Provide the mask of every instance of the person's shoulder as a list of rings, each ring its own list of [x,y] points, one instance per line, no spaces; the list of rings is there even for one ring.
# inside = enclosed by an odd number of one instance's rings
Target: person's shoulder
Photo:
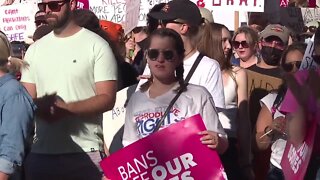
[[[217,60],[210,58],[206,56],[205,56],[201,59],[200,64],[203,64],[210,67],[214,66],[215,67],[219,67],[220,66]]]
[[[190,94],[194,97],[206,96],[210,96],[210,94],[208,90],[204,87],[199,85],[192,84],[188,84],[187,89],[187,93]]]
[[[247,78],[247,73],[245,69],[241,67],[237,66],[233,66],[232,68],[232,72],[234,72],[236,77],[236,79],[242,79]]]
[[[3,85],[3,91],[1,91],[2,95],[7,98],[9,98],[15,95],[16,95],[20,94],[23,90],[24,87],[15,79],[13,78],[9,80]]]

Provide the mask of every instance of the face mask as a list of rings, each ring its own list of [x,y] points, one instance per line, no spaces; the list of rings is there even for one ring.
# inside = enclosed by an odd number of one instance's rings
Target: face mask
[[[271,47],[265,46],[264,45],[260,51],[262,57],[265,63],[271,66],[275,66],[279,65],[279,61],[280,62],[283,51],[283,50],[278,49]]]

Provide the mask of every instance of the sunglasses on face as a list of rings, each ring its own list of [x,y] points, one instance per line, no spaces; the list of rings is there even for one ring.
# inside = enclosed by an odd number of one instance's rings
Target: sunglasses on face
[[[294,66],[298,69],[300,68],[302,62],[300,61],[296,61],[294,62],[286,63],[282,64],[282,66],[283,70],[287,72],[291,72],[293,70]]]
[[[159,20],[159,25],[161,25],[161,27],[165,28],[167,24],[171,23],[178,24],[183,24],[185,23],[181,22],[174,20]]]
[[[158,58],[160,54],[161,52],[165,60],[170,62],[173,61],[174,55],[174,51],[170,50],[166,50],[152,49],[148,49],[147,51],[147,55],[150,60],[152,61],[156,61]]]
[[[316,32],[317,28],[316,26],[308,26],[310,27],[304,26],[303,28],[303,32],[307,32],[309,29],[309,32],[314,33]]]
[[[236,49],[238,49],[240,46],[240,44],[242,48],[249,48],[250,47],[248,43],[245,41],[240,41],[242,42],[238,41],[232,41],[232,46]]]
[[[63,1],[51,1],[46,3],[42,2],[43,3],[38,3],[38,7],[40,11],[44,11],[45,13],[46,9],[47,5],[49,9],[54,12],[58,12],[60,11],[62,6],[66,3],[68,2],[65,0]]]

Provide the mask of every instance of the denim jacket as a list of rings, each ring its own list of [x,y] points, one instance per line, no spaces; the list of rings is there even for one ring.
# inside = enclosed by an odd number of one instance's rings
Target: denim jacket
[[[14,173],[17,167],[22,165],[25,153],[25,148],[30,138],[31,133],[33,126],[34,112],[36,107],[33,102],[31,97],[23,86],[10,74],[6,74],[0,78],[0,171],[9,175]]]

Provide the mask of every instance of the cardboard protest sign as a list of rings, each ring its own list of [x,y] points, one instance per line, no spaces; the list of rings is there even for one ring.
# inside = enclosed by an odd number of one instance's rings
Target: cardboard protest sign
[[[36,11],[35,6],[37,5],[31,2],[30,3],[12,4],[14,5],[5,6],[1,6],[0,9],[0,30],[4,32],[7,36],[10,42],[11,41],[23,41],[27,38],[28,32],[32,32],[35,30],[34,17]],[[30,8],[25,8],[28,7]]]
[[[280,85],[282,84],[282,80],[278,78],[266,75],[252,71],[248,70],[247,72],[248,76],[248,94],[251,94],[254,89],[262,89],[268,91],[277,90]]]
[[[305,24],[306,24],[313,21],[320,21],[320,8],[300,8],[301,10],[302,15],[304,23]]]
[[[318,67],[317,63],[315,63],[312,56],[314,53],[314,35],[308,43],[303,59],[299,70],[314,69],[316,69]]]
[[[140,5],[141,1],[139,0],[126,0],[126,10],[125,21],[123,25],[124,27],[124,33],[127,34],[134,29],[138,25],[140,9]]]
[[[204,7],[208,9],[213,10],[222,9],[226,11],[240,11],[259,12],[263,12],[264,10],[264,0],[190,0],[192,1],[198,5],[200,7]]]
[[[196,115],[172,125],[134,143],[104,159],[100,164],[107,178],[112,179],[179,179],[187,179],[216,180],[225,179],[224,169],[221,163],[217,152],[209,148],[201,143],[200,137],[197,133],[206,129],[200,115]]]
[[[126,0],[93,0],[95,1],[90,1],[90,10],[96,14],[99,19],[111,21],[115,23],[122,24],[125,22],[126,10]],[[162,3],[166,3],[170,1],[168,0],[141,0],[140,5],[140,11],[138,15],[138,26],[145,26],[146,22],[147,14],[152,7],[157,4]],[[138,0],[131,0],[133,4],[136,1],[140,1]]]

